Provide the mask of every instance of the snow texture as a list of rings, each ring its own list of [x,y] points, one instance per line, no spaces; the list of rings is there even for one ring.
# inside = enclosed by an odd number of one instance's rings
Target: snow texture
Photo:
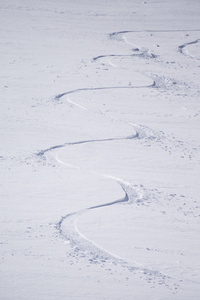
[[[0,35],[1,51],[1,147],[0,160],[1,164],[0,201],[0,300],[112,299],[195,300],[200,297],[200,244],[199,240],[200,226],[200,141],[199,137],[200,119],[200,2],[195,0],[122,1],[114,0],[105,1],[37,0],[2,0],[0,4],[1,31]]]

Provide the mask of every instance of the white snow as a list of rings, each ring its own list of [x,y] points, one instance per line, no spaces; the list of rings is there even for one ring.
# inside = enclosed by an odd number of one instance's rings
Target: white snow
[[[35,0],[1,0],[0,7],[1,30],[0,35],[1,120],[0,127],[1,146],[0,217],[0,300],[84,299],[157,299],[161,300],[176,299],[198,299],[200,295],[200,201],[200,142],[199,138],[200,118],[200,2],[196,0],[173,1],[169,0],[126,1],[112,0],[107,1]]]

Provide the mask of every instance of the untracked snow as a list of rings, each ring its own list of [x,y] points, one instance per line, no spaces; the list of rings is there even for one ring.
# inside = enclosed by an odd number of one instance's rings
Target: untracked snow
[[[200,296],[200,184],[200,102],[200,2],[193,0],[102,1],[40,0],[1,0],[0,7],[0,57],[1,119],[0,128],[1,146],[0,159],[1,165],[0,198],[0,300],[16,300],[105,299],[109,300],[156,299],[197,300]]]

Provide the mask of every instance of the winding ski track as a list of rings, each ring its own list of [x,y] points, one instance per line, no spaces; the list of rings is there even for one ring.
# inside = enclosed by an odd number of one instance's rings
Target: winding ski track
[[[128,261],[112,253],[93,242],[81,233],[77,226],[77,221],[80,215],[89,211],[128,202],[129,200],[129,196],[127,191],[127,187],[131,188],[131,184],[119,178],[113,177],[110,175],[96,173],[92,171],[88,171],[87,169],[82,169],[78,166],[72,165],[59,159],[58,153],[56,157],[57,162],[66,166],[83,170],[85,172],[89,172],[115,181],[120,185],[124,192],[124,198],[99,205],[92,206],[79,211],[67,214],[61,217],[60,221],[55,225],[60,234],[64,236],[71,244],[76,246],[80,251],[90,249],[90,253],[94,253],[92,259],[95,257],[100,257],[99,261],[105,261],[110,260],[120,264],[124,267],[126,267],[130,270],[134,271],[138,271],[158,279],[160,283],[166,285],[170,284],[165,282],[169,280],[177,282],[177,278],[172,277],[159,271],[146,268],[143,264],[135,261]],[[135,47],[133,50],[138,52],[130,55],[117,55],[113,54],[109,55],[100,55],[93,58],[94,63],[99,61],[99,60],[107,58],[111,67],[118,67],[111,62],[112,57],[137,57],[154,59],[157,56],[149,50],[142,50],[137,46],[128,41],[124,34],[136,32],[180,32],[177,30],[153,30],[147,30],[145,31],[124,31],[111,33],[109,36],[110,39],[122,40],[126,43]],[[82,105],[76,103],[69,98],[70,95],[76,93],[80,93],[84,91],[98,91],[105,90],[128,89],[153,88],[158,86],[155,78],[152,78],[152,84],[148,85],[134,86],[109,86],[85,88],[80,88],[61,93],[56,96],[54,100],[58,101],[65,96],[67,96],[67,102],[75,106],[79,109],[87,111],[88,109]],[[135,132],[133,135],[119,138],[114,138],[96,139],[68,142],[48,148],[37,153],[38,156],[45,156],[49,151],[56,150],[70,146],[89,143],[110,142],[118,140],[137,139],[141,137],[142,127],[136,124],[128,124],[134,128]],[[178,46],[178,50],[181,54],[185,54],[184,50],[186,46],[193,44],[198,43],[200,39]],[[69,228],[63,232],[63,225],[65,222],[65,228]],[[193,31],[200,31],[198,28]],[[179,31],[183,32],[183,29]]]

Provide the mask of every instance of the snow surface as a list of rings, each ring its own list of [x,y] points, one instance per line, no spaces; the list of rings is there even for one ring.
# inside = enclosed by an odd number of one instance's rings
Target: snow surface
[[[102,1],[60,0],[0,0],[1,87],[1,133],[0,248],[0,300],[51,299],[160,299],[199,299],[200,295],[200,184],[200,142],[199,138],[200,118],[200,0],[149,0],[145,1],[117,0]]]

